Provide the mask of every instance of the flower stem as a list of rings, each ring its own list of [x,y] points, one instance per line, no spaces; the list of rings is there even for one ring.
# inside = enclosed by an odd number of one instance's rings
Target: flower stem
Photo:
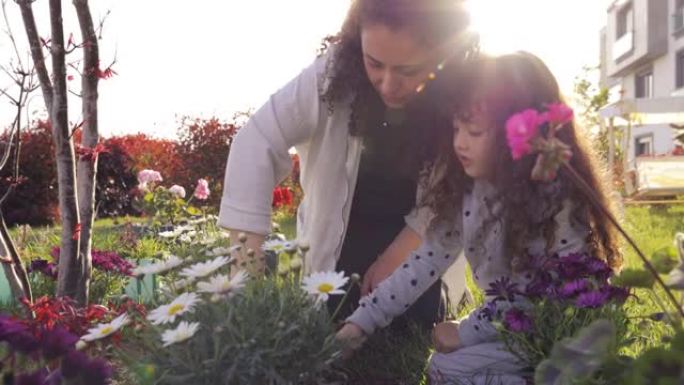
[[[605,215],[636,252],[643,262],[646,268],[654,277],[658,283],[664,290],[669,299],[675,306],[681,318],[684,318],[684,311],[670,289],[666,285],[653,266],[633,240],[617,221],[613,215],[599,200],[592,189],[568,162],[563,162],[563,164],[573,180],[578,183],[581,188],[590,199],[594,205],[596,207]]]

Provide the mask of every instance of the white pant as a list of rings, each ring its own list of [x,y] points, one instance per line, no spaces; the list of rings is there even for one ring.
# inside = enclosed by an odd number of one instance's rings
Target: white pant
[[[434,353],[431,357],[429,367],[429,374],[432,385],[526,385],[526,381],[520,374],[523,366],[515,356],[506,350],[503,342],[488,342],[462,348],[449,353]]]

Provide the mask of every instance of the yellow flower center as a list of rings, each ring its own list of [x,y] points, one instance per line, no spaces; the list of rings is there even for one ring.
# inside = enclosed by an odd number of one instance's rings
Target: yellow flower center
[[[113,327],[109,326],[107,326],[102,329],[101,330],[101,335],[107,335],[111,333],[113,331]]]
[[[322,293],[326,293],[326,294],[330,292],[334,289],[334,286],[329,283],[323,283],[318,286],[318,291]]]
[[[172,316],[175,315],[184,310],[185,306],[181,304],[175,304],[171,306],[170,306],[168,311],[168,315]]]

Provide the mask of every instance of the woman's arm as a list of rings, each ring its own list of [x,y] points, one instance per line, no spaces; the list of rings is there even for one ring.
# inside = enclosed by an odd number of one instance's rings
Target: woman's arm
[[[249,234],[247,246],[259,253],[264,234],[270,233],[272,193],[274,187],[284,179],[291,170],[292,165],[289,150],[294,145],[308,141],[314,136],[318,127],[320,103],[319,88],[323,80],[327,56],[318,59],[298,76],[270,97],[269,101],[257,111],[239,131],[231,145],[226,171],[218,223],[222,227],[238,232]],[[258,254],[256,261],[261,261]]]

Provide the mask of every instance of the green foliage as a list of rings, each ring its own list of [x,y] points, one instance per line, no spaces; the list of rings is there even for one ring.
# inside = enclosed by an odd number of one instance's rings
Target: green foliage
[[[366,341],[361,349],[356,352],[350,360],[342,363],[337,369],[344,374],[345,383],[364,385],[387,384],[400,384],[404,385],[424,383],[426,379],[426,371],[429,357],[432,352],[429,332],[414,325],[410,325],[403,328],[388,328],[379,330]]]
[[[334,329],[326,308],[315,305],[298,284],[288,279],[270,278],[251,281],[242,292],[226,301],[199,305],[195,313],[185,318],[200,322],[200,329],[193,338],[183,343],[163,348],[158,345],[146,346],[141,355],[140,360],[154,365],[158,384],[315,384],[318,378],[329,368],[329,364],[338,356],[340,351],[334,339]],[[151,341],[154,337],[149,337],[144,340]]]

